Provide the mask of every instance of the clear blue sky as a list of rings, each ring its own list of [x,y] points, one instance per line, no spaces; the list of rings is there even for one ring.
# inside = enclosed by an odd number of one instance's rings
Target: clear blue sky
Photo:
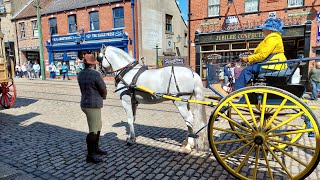
[[[185,21],[189,20],[188,19],[188,0],[177,0],[177,2],[181,10],[182,15]]]

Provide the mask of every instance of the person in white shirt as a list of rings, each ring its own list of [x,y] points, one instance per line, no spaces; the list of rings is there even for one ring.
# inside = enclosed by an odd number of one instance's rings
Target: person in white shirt
[[[21,65],[21,78],[23,75],[26,79],[28,77],[27,68],[25,63]]]
[[[38,79],[39,78],[40,70],[40,66],[37,62],[36,60],[35,63],[33,66],[33,70],[35,74],[35,79]]]

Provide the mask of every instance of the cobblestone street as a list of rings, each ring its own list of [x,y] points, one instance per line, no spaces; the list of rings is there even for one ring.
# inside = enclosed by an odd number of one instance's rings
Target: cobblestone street
[[[187,133],[187,128],[176,108],[170,101],[155,105],[139,105],[135,125],[135,129],[137,137],[137,144],[128,147],[125,142],[127,137],[126,120],[126,115],[117,96],[113,93],[115,89],[112,81],[108,81],[108,95],[102,110],[103,128],[102,126],[101,148],[108,151],[108,155],[102,156],[104,162],[96,165],[85,162],[86,152],[86,145],[85,140],[88,130],[86,119],[80,108],[80,91],[76,80],[67,81],[57,80],[49,80],[45,81],[37,80],[15,79],[15,84],[17,88],[17,99],[13,108],[0,110],[0,179],[25,179],[104,179],[196,179],[234,179],[215,159],[212,153],[201,153],[193,152],[189,155],[182,154],[180,146]],[[320,179],[320,167],[318,167],[307,179]],[[311,101],[311,105],[320,105],[319,101]],[[207,107],[208,118],[213,108]],[[320,118],[320,109],[314,112]]]

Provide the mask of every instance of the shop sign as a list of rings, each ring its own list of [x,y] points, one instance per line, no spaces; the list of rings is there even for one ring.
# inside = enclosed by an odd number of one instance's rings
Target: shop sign
[[[184,58],[182,57],[163,57],[162,61],[162,65],[164,66],[175,65],[183,65],[184,63]]]
[[[317,29],[317,38],[316,42],[319,43],[320,41],[320,26],[318,26]]]
[[[57,52],[53,53],[53,59],[56,60],[63,60],[64,58],[63,59],[64,52]]]
[[[118,38],[122,38],[123,36],[123,31],[121,30],[114,30],[112,31],[95,32],[90,32],[85,34],[85,39],[86,41],[95,40],[107,39]]]
[[[288,14],[288,17],[292,17],[301,16],[306,16],[314,14],[311,12],[300,12],[298,13],[294,13]]]
[[[78,52],[76,51],[68,51],[70,52],[66,52],[66,58],[64,59],[69,60],[75,60],[78,56]]]
[[[236,16],[227,16],[225,21],[227,26],[230,25],[234,25],[238,24],[239,20],[238,22],[238,17]]]
[[[320,22],[320,12],[318,12],[317,15],[317,22]]]
[[[73,42],[80,41],[82,39],[80,35],[78,34],[73,34],[75,35],[58,36],[54,36],[51,38],[51,42],[54,43],[58,43]]]
[[[22,51],[26,51],[35,50],[39,50],[39,47],[37,46],[32,46],[34,47],[30,47],[18,48]]]
[[[256,31],[252,31],[248,32],[241,33],[243,32],[224,33],[216,33],[210,34],[200,35],[200,43],[214,42],[229,41],[247,40],[250,39],[263,39],[264,37],[263,32],[260,30]],[[283,37],[291,37],[304,36],[304,27],[301,27],[297,28],[286,28]]]

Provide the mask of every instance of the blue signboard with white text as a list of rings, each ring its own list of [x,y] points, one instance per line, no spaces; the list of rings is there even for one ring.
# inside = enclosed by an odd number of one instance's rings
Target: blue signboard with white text
[[[319,43],[320,41],[320,26],[318,26],[317,29],[317,38],[316,42]]]
[[[78,34],[72,34],[74,35],[58,36],[54,36],[51,38],[51,42],[54,43],[58,43],[73,42],[80,41],[82,39],[80,35]]]
[[[317,17],[316,21],[319,22],[320,22],[320,12],[317,13]]]
[[[123,31],[121,30],[113,30],[111,31],[95,32],[91,32],[85,33],[84,38],[86,41],[95,40],[107,39],[118,38],[122,38],[123,36]]]

